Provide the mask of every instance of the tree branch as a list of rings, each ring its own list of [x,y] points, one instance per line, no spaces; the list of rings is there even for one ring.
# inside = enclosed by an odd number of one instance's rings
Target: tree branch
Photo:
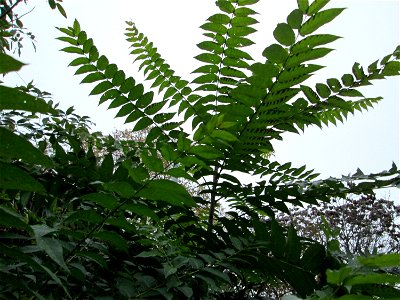
[[[17,0],[11,7],[6,4],[4,0],[5,7],[8,8],[0,15],[0,19],[4,19],[7,15],[11,13],[16,6],[21,2],[23,1],[21,0]]]

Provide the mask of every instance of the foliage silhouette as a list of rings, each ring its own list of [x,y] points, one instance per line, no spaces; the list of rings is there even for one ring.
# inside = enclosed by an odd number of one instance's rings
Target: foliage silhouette
[[[31,298],[158,299],[240,299],[268,295],[268,285],[279,280],[288,284],[300,298],[315,294],[333,297],[353,293],[385,297],[400,294],[394,286],[399,280],[383,269],[396,264],[397,255],[359,259],[356,267],[347,266],[317,241],[300,238],[293,227],[281,226],[275,218],[274,210],[289,212],[287,205],[315,204],[351,194],[372,193],[373,189],[399,184],[399,172],[394,164],[390,170],[368,175],[358,172],[349,178],[314,180],[318,175],[311,170],[271,161],[268,156],[273,150],[272,142],[288,131],[299,133],[308,126],[321,126],[342,121],[357,110],[365,110],[381,99],[364,97],[357,89],[373,81],[400,74],[399,49],[364,69],[356,63],[349,74],[309,87],[305,81],[322,66],[309,63],[325,56],[332,50],[325,47],[339,37],[313,33],[340,14],[341,8],[322,9],[329,1],[298,1],[298,7],[273,32],[278,43],[267,46],[263,52],[266,61],[255,62],[242,48],[253,44],[249,36],[254,30],[256,12],[250,7],[259,0],[217,0],[218,11],[201,26],[207,39],[198,45],[202,52],[195,58],[205,64],[194,71],[200,75],[190,83],[175,74],[145,35],[129,21],[126,36],[136,60],[158,94],[127,76],[98,51],[93,41],[75,20],[71,27],[58,29],[64,34],[57,39],[68,44],[62,51],[76,56],[69,65],[77,68],[76,75],[83,74],[82,83],[96,83],[90,94],[100,96],[99,102],[118,109],[117,117],[124,117],[127,123],[133,123],[133,131],[149,130],[146,139],[122,145],[113,138],[90,132],[88,119],[74,114],[72,107],[64,113],[49,101],[32,96],[42,92],[30,85],[23,90],[2,88],[12,102],[1,96],[0,195],[0,224],[1,294],[11,299]],[[192,195],[172,178],[183,178],[201,186],[210,196]],[[238,177],[240,173],[264,176],[262,181],[246,185]],[[1,61],[10,61],[3,73],[14,71],[22,66],[5,54],[0,54]],[[214,211],[223,200],[228,208],[226,214],[220,215]],[[197,211],[205,206],[209,209],[206,221]],[[188,124],[192,127],[188,133],[182,128]],[[94,154],[99,150],[105,154],[100,158]],[[46,116],[34,122],[40,112]]]

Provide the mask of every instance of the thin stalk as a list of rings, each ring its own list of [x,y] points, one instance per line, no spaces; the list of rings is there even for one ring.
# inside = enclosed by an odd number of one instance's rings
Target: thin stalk
[[[216,201],[216,193],[217,185],[220,175],[218,171],[218,167],[216,166],[215,165],[214,170],[212,185],[212,190],[210,200],[210,207],[208,219],[208,231],[210,232],[212,229],[214,219],[214,215],[216,206],[217,199]]]

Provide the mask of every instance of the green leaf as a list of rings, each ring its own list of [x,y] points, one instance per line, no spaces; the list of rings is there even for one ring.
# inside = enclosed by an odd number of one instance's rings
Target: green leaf
[[[229,16],[228,16],[224,14],[215,14],[213,15],[206,20],[210,21],[214,23],[221,24],[229,24],[230,20]]]
[[[400,254],[398,253],[389,253],[387,254],[376,255],[370,256],[366,256],[368,257],[361,256],[357,258],[358,262],[363,265],[369,267],[377,268],[398,267],[400,266]]]
[[[193,295],[193,289],[190,287],[182,286],[184,287],[177,287],[178,290],[182,292],[187,299],[190,299]]]
[[[270,62],[274,63],[281,64],[285,62],[288,56],[288,54],[287,50],[282,47],[281,45],[277,44],[272,44],[263,51],[262,55],[267,58]]]
[[[285,255],[290,262],[296,263],[299,261],[301,253],[302,247],[300,242],[300,238],[297,235],[296,231],[293,226],[294,225],[291,225],[288,230],[287,239],[285,247]]]
[[[352,277],[345,280],[344,281],[344,285],[349,285],[368,284],[396,284],[400,283],[400,276],[396,274],[390,274],[384,273],[380,274],[376,273],[371,273],[369,274],[365,274],[353,276]]]
[[[17,71],[21,69],[21,67],[25,65],[25,64],[4,53],[0,53],[0,73],[3,74],[14,71]]]
[[[220,271],[214,268],[208,267],[203,268],[205,269],[201,269],[204,271],[215,276],[216,277],[223,280],[225,282],[229,284],[231,284],[231,281],[229,277],[226,273]]]
[[[74,33],[77,37],[78,36],[81,30],[80,24],[79,23],[77,19],[75,19],[73,23],[73,27]]]
[[[164,201],[172,205],[177,206],[185,206],[194,207],[195,203],[191,196],[183,186],[173,181],[164,179],[158,179],[149,182],[138,194],[140,196],[150,200],[160,201]]]
[[[141,217],[148,217],[154,220],[155,221],[159,221],[159,217],[157,215],[154,211],[154,210],[150,208],[146,205],[138,204],[127,204],[122,207],[123,210],[129,211]]]
[[[93,44],[93,39],[90,38],[84,42],[83,47],[83,52],[86,54],[88,54],[94,45]],[[90,58],[89,59],[90,61]]]
[[[107,267],[107,263],[105,259],[100,255],[96,253],[92,252],[77,252],[76,255],[82,257],[84,257],[96,263],[101,267],[104,269],[108,268]]]
[[[238,140],[236,136],[233,134],[229,132],[222,130],[213,130],[211,134],[211,137],[217,138],[225,141],[230,142],[236,141]]]
[[[103,207],[111,210],[117,207],[118,205],[118,200],[115,196],[111,194],[101,193],[91,193],[93,194],[88,194],[81,197],[81,199],[95,203]]]
[[[81,45],[83,45],[87,40],[87,33],[85,31],[81,31],[78,35],[77,42]]]
[[[71,46],[67,47],[66,47],[60,50],[63,51],[67,53],[83,54],[84,54],[84,52],[81,48]]]
[[[179,270],[175,267],[170,265],[171,264],[166,263],[165,265],[164,263],[163,269],[163,273],[165,278],[167,278],[172,275],[176,273]]]
[[[330,53],[333,49],[325,48],[317,48],[306,51],[292,55],[287,59],[286,66],[288,68],[296,66],[304,62],[313,60],[321,58],[325,56]]]
[[[0,127],[0,157],[12,159],[20,159],[27,163],[35,164],[44,166],[49,167],[53,166],[53,162],[45,155],[38,149],[34,147],[31,143],[24,138],[15,134],[9,130],[3,127]]]
[[[98,213],[93,210],[80,210],[72,213],[66,218],[64,219],[63,223],[67,224],[70,223],[77,222],[78,220],[97,225],[98,224],[103,221],[103,217]]]
[[[144,86],[141,84],[137,84],[139,85],[134,86],[131,90],[128,96],[128,99],[132,101],[139,99],[142,96],[144,92]]]
[[[311,103],[318,103],[320,100],[319,96],[309,87],[307,86],[301,85],[300,87],[304,94]]]
[[[345,8],[332,8],[324,11],[322,11],[314,15],[302,25],[299,31],[302,36],[308,35],[312,33],[322,26],[328,23],[338,16],[344,9]]]
[[[127,241],[123,238],[117,233],[112,231],[101,231],[93,234],[94,237],[106,242],[116,249],[123,252],[128,252],[128,246]]]
[[[82,83],[93,83],[93,82],[105,79],[103,74],[99,72],[95,72],[87,75],[81,82]]]
[[[213,23],[206,23],[199,27],[207,31],[214,32],[219,34],[222,35],[226,34],[227,30],[227,29],[224,25]]]
[[[324,6],[330,2],[330,0],[316,0],[312,2],[307,11],[307,15],[311,16],[316,13],[320,11]]]
[[[228,13],[233,13],[235,10],[234,6],[229,2],[231,1],[223,0],[217,0],[216,3],[216,4],[220,9],[222,11]]]
[[[320,97],[324,98],[328,98],[330,96],[331,92],[331,91],[327,85],[321,83],[317,83],[316,86],[316,90]]]
[[[292,28],[288,24],[284,23],[279,23],[273,32],[273,34],[275,38],[279,43],[283,45],[288,46],[292,45],[295,41],[295,34]]]
[[[306,250],[303,255],[301,259],[301,265],[305,268],[303,269],[308,270],[315,274],[321,273],[321,272],[324,268],[324,264],[326,257],[326,253],[325,248],[323,245],[315,243],[316,244],[311,244]]]
[[[309,1],[307,0],[297,0],[298,6],[301,11],[305,14],[306,14],[309,7]]]
[[[31,229],[24,218],[13,209],[9,207],[2,205],[0,205],[0,226],[4,227],[8,227],[22,229],[28,231],[32,231]],[[0,162],[0,166],[2,174],[3,174],[3,166]],[[2,176],[1,174],[0,179],[0,185],[1,187]]]
[[[107,64],[104,74],[104,76],[109,79],[112,79],[115,74],[118,70],[118,69],[117,65],[113,64],[109,64],[108,66]]]
[[[252,25],[257,23],[259,22],[255,19],[251,17],[245,16],[236,16],[236,17],[232,19],[231,24],[233,26],[242,27]]]
[[[63,37],[57,37],[56,39],[60,40],[61,41],[66,42],[74,46],[78,46],[78,43],[76,39],[74,38],[62,36]]]
[[[259,2],[259,0],[238,0],[238,5],[241,6],[251,5]]]
[[[116,86],[120,86],[125,80],[125,75],[124,71],[120,70],[118,70],[114,75],[112,79],[112,84]]]
[[[144,94],[137,100],[136,105],[141,108],[145,108],[150,105],[152,101],[154,96],[154,92],[151,91]]]
[[[211,160],[221,158],[223,155],[220,151],[210,146],[206,145],[199,145],[192,147],[190,150],[191,153],[199,156],[202,158],[208,159]]]
[[[163,172],[164,170],[164,165],[161,159],[154,155],[148,155],[150,154],[146,151],[142,151],[140,156],[141,156],[142,161],[147,168],[151,171],[158,172]]]
[[[106,58],[103,54],[102,56],[100,56],[98,60],[96,65],[99,70],[105,70],[108,65],[109,65],[109,60],[108,62],[107,56]]]
[[[339,94],[340,96],[355,97],[364,97],[362,93],[357,90],[353,89],[343,89],[341,90],[340,90]]]
[[[135,196],[136,195],[136,191],[129,182],[125,181],[114,181],[112,182],[104,183],[103,186],[107,191],[114,192],[122,197],[127,198],[131,198]]]
[[[349,87],[353,85],[354,83],[354,77],[350,74],[344,74],[341,79],[342,79],[342,81],[344,85]]]
[[[199,60],[199,61],[208,63],[217,64],[221,62],[221,57],[215,54],[207,53],[203,53],[201,54],[196,56],[195,59]]]
[[[90,92],[90,95],[96,95],[101,94],[110,89],[114,87],[109,81],[104,81],[100,83]]]
[[[299,9],[295,9],[289,14],[287,18],[287,22],[290,26],[291,28],[296,29],[300,29],[303,21],[303,12]]]
[[[65,263],[63,256],[63,250],[62,245],[60,241],[52,238],[50,238],[35,236],[38,247],[49,255],[50,258],[65,270],[68,272],[70,271]]]
[[[76,66],[84,64],[86,64],[90,63],[89,59],[85,57],[79,57],[75,59],[67,66]]]
[[[99,53],[97,47],[93,46],[92,46],[89,51],[89,58],[90,62],[93,62],[97,61],[99,57]]]
[[[62,4],[56,3],[56,6],[58,10],[61,14],[63,16],[66,18],[67,18],[67,15],[64,9],[61,5]]]
[[[324,45],[332,42],[340,38],[341,37],[333,35],[327,34],[320,34],[316,35],[312,35],[307,37],[293,45],[291,49],[291,53],[292,55],[300,52],[307,51],[321,45]]]
[[[387,63],[386,63],[382,72],[382,75],[387,76],[396,76],[400,74],[400,62],[398,61],[391,61]]]
[[[153,124],[153,120],[147,117],[142,117],[135,125],[133,129],[133,131],[139,131],[144,129],[148,127]]]
[[[27,111],[35,113],[41,113],[46,114],[55,112],[51,105],[45,102],[44,100],[20,91],[15,88],[12,88],[0,85],[0,110],[18,110]]]
[[[235,15],[238,16],[245,16],[257,14],[258,13],[253,10],[249,8],[245,7],[240,7],[235,10]]]
[[[86,65],[84,65],[78,68],[78,69],[75,73],[75,75],[83,74],[85,73],[97,71],[97,68],[95,66],[88,64]]]
[[[329,87],[332,91],[336,93],[339,92],[342,87],[342,86],[339,80],[335,78],[329,78],[331,79],[327,79],[327,83]]]
[[[271,222],[271,239],[272,247],[271,249],[273,254],[277,257],[281,257],[284,255],[285,245],[285,238],[282,227],[281,228],[277,221],[273,220]]]
[[[32,192],[45,193],[45,189],[42,184],[37,181],[29,174],[18,167],[13,165],[0,162],[0,168],[1,172],[0,177],[0,189],[10,190],[27,191]]]

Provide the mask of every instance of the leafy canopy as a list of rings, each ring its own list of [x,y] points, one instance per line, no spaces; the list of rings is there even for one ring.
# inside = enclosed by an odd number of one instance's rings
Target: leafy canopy
[[[150,91],[100,53],[94,42],[75,20],[70,28],[59,28],[61,35],[58,39],[66,45],[62,50],[74,56],[70,64],[82,78],[81,82],[93,85],[90,94],[100,97],[98,101],[118,110],[116,115],[132,125],[134,131],[148,131],[144,140],[120,142],[110,136],[90,132],[87,118],[76,115],[72,107],[63,113],[31,85],[21,89],[0,87],[0,91],[8,96],[0,98],[1,117],[0,176],[1,293],[11,298],[70,298],[121,299],[240,298],[268,294],[268,286],[279,280],[288,284],[300,298],[313,294],[330,298],[347,294],[398,296],[398,278],[385,271],[385,267],[398,265],[398,255],[360,259],[350,267],[316,241],[300,237],[293,226],[281,226],[275,218],[276,210],[289,213],[288,205],[315,204],[351,194],[372,193],[374,188],[398,185],[399,172],[394,164],[388,171],[368,175],[358,172],[350,177],[315,180],[318,175],[304,166],[295,168],[290,162],[282,164],[272,160],[273,142],[281,139],[284,132],[299,133],[309,126],[320,126],[342,122],[357,110],[363,111],[380,101],[380,97],[365,97],[358,88],[389,76],[400,75],[400,48],[365,68],[356,63],[350,72],[337,79],[331,78],[314,86],[307,85],[307,79],[323,67],[315,62],[333,51],[328,46],[340,37],[317,32],[341,13],[343,8],[324,8],[328,0],[298,0],[298,7],[272,31],[277,42],[265,47],[262,61],[254,61],[244,48],[253,44],[250,35],[255,32],[256,12],[252,7],[258,0],[217,0],[217,12],[202,25],[206,39],[197,45],[202,52],[194,58],[203,64],[193,72],[198,76],[191,82],[178,76],[158,52],[154,44],[131,22],[127,22],[126,36],[132,54],[151,85]],[[23,66],[6,54],[0,54],[1,73],[16,71]],[[183,178],[201,186],[205,195],[191,195],[179,182]],[[240,173],[261,176],[261,181],[246,185],[240,181]],[[218,214],[215,209],[222,201],[226,206],[226,213]],[[55,1],[49,1],[51,6],[66,14]]]

